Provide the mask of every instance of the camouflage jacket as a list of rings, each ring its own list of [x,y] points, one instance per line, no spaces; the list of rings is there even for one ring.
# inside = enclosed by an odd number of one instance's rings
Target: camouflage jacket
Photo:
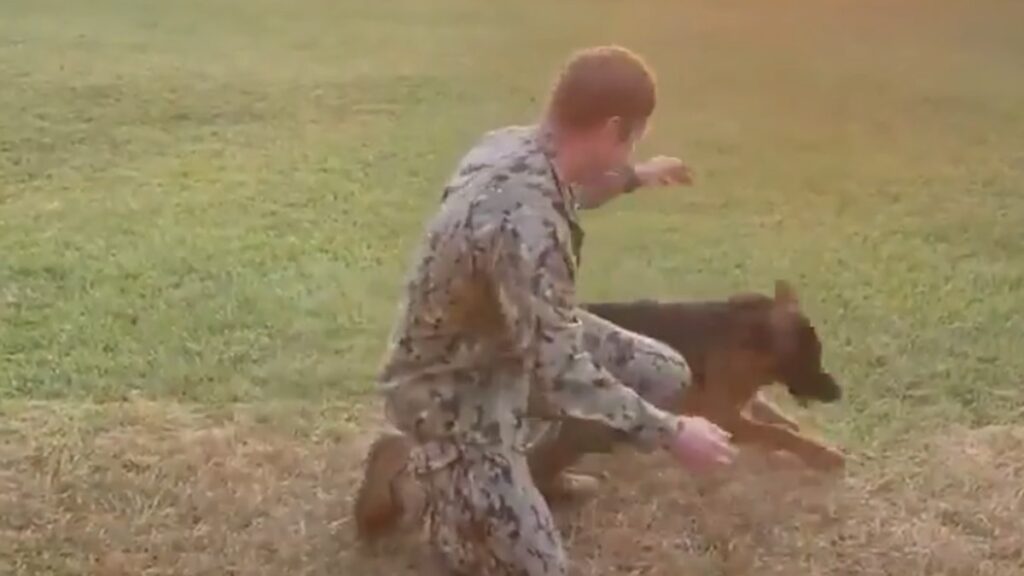
[[[536,127],[512,127],[489,133],[464,157],[444,193],[441,208],[427,225],[425,240],[416,255],[380,381],[391,422],[426,446],[434,464],[444,465],[459,444],[480,444],[523,450],[531,422],[569,417],[596,420],[626,432],[643,445],[663,444],[676,430],[677,418],[654,408],[596,364],[583,349],[581,327],[575,309],[575,278],[582,235],[571,188],[560,182],[551,162],[544,131]]]

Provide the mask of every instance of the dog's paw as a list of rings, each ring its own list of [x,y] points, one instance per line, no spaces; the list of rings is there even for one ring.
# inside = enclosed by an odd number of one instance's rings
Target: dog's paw
[[[801,428],[797,422],[792,420],[787,419],[779,423],[782,427],[793,432],[799,432]]]
[[[820,450],[816,451],[811,460],[811,464],[817,469],[829,471],[839,471],[845,468],[846,460],[846,456],[841,452],[835,449],[826,447],[822,447]]]

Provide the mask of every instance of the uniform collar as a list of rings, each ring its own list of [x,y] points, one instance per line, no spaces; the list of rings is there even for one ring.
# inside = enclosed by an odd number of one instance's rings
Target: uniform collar
[[[538,148],[547,160],[557,187],[574,220],[579,206],[575,193],[573,185],[560,174],[554,161],[555,155],[554,134],[548,122],[541,122],[534,127],[534,139]]]

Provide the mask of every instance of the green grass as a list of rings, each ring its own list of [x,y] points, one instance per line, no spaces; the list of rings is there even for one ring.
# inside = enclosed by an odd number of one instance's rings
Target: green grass
[[[367,556],[354,543],[346,518],[362,452],[380,417],[367,405],[410,253],[457,157],[486,129],[535,119],[554,71],[573,48],[616,41],[644,53],[660,73],[660,106],[645,153],[682,154],[698,173],[697,187],[639,194],[589,215],[581,290],[588,298],[715,297],[793,279],[826,342],[827,363],[847,389],[842,404],[796,412],[854,458],[846,478],[832,487],[767,473],[747,483],[743,465],[718,487],[699,489],[656,457],[590,462],[613,477],[594,505],[560,518],[577,576],[595,574],[912,574],[1010,576],[1024,563],[1021,447],[1024,413],[1024,200],[1024,4],[1017,0],[784,0],[757,3],[722,0],[588,0],[496,2],[473,0],[1,0],[0,5],[0,575],[415,574],[423,567],[404,553]]]
[[[833,435],[866,448],[924,425],[1006,423],[1024,415],[1024,195],[1024,37],[1020,2],[808,2],[595,1],[488,3],[460,0],[424,2],[156,0],[5,0],[0,15],[0,398],[109,401],[132,394],[197,402],[305,400],[342,401],[370,393],[409,254],[454,162],[481,131],[535,118],[553,71],[573,47],[619,42],[646,54],[659,73],[662,90],[655,128],[643,152],[683,154],[700,176],[697,188],[643,194],[589,215],[582,292],[603,298],[719,296],[747,288],[767,289],[776,276],[795,280],[826,341],[827,360],[849,390],[843,406],[818,412]]]

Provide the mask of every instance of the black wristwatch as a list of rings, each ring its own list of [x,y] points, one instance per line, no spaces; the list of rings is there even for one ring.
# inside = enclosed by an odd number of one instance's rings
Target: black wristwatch
[[[626,165],[622,170],[624,181],[622,194],[630,194],[642,186],[642,182],[636,172],[635,168],[631,165]]]

